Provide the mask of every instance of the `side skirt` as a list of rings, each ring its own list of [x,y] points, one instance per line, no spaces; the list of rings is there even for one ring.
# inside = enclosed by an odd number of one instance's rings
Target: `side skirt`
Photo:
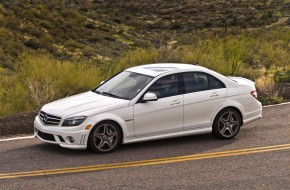
[[[185,136],[200,134],[211,133],[212,131],[212,127],[208,127],[206,128],[200,128],[196,129],[184,130],[176,132],[157,134],[152,135],[148,136],[144,136],[134,137],[127,138],[123,140],[123,144],[127,144],[131,143],[147,141],[163,139],[170,138]]]

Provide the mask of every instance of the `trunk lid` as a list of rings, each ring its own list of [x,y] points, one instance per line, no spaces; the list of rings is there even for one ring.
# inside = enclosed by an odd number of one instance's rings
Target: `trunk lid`
[[[256,90],[255,86],[255,82],[252,81],[248,79],[241,77],[237,77],[229,76],[228,78],[234,81],[239,84],[243,85],[247,85],[248,86],[253,87],[253,90]]]

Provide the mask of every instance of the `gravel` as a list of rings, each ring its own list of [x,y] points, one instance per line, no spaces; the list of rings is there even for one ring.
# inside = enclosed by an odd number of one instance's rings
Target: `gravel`
[[[34,128],[33,130],[33,125],[34,119],[37,114],[37,112],[23,112],[25,113],[21,113],[9,116],[4,117],[0,117],[0,137],[10,136],[14,135],[25,134],[33,134]]]

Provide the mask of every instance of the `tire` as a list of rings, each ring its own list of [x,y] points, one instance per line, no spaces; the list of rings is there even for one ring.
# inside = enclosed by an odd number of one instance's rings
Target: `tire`
[[[122,139],[121,132],[119,126],[113,122],[109,121],[105,121],[98,124],[94,127],[90,133],[88,141],[88,149],[96,153],[108,153],[114,151],[120,144]]]
[[[231,139],[235,137],[239,132],[242,122],[241,116],[240,115],[236,110],[229,108],[227,108],[218,113],[214,121],[213,126],[212,133],[216,138],[221,139]]]

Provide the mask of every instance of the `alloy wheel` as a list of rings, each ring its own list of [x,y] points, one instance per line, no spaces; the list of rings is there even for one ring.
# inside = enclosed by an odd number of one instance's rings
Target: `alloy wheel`
[[[110,124],[103,124],[99,126],[98,126],[93,135],[93,142],[95,146],[99,151],[104,152],[108,152],[115,148],[118,143],[119,139],[118,131],[117,130],[115,126]]]
[[[239,130],[240,126],[240,117],[233,111],[230,110],[225,112],[220,116],[218,123],[218,129],[220,133],[223,137],[230,138],[236,135],[236,134]]]

